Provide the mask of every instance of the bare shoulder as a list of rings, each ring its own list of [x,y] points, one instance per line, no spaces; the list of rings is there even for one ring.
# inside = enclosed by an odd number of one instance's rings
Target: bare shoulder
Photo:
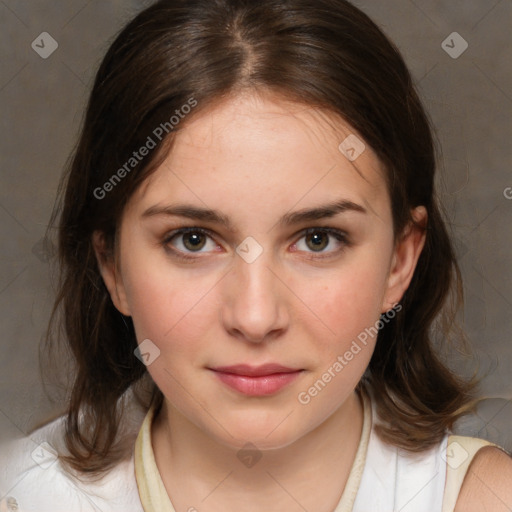
[[[492,446],[487,446],[478,451],[469,467],[460,492],[456,507],[454,512],[512,512],[512,457],[502,450]]]

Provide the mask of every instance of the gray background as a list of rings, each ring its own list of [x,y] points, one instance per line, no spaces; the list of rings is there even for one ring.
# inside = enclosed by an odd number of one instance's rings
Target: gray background
[[[437,130],[443,150],[439,183],[442,201],[448,213],[465,281],[466,299],[464,325],[474,353],[470,358],[459,354],[450,356],[450,363],[467,374],[478,367],[480,375],[485,375],[481,393],[488,397],[477,413],[458,424],[460,433],[491,439],[512,451],[512,350],[511,346],[512,316],[512,252],[511,248],[512,194],[511,153],[512,131],[511,0],[387,0],[359,0],[354,3],[370,15],[400,47],[409,65]],[[42,389],[37,362],[38,344],[48,321],[52,300],[48,261],[51,251],[45,250],[42,241],[54,201],[59,178],[76,139],[95,69],[114,34],[147,2],[129,0],[87,1],[83,0],[59,1],[0,0],[0,49],[1,156],[0,225],[2,244],[0,251],[0,311],[2,326],[0,345],[0,440],[18,437],[59,412],[59,405],[48,401]],[[30,45],[46,31],[59,43],[56,51],[44,60]],[[466,51],[454,59],[441,46],[444,40],[452,53],[461,50],[461,40],[447,37],[455,31],[469,44]]]

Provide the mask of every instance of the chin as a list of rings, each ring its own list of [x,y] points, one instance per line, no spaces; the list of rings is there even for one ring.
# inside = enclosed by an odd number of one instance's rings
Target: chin
[[[260,450],[274,450],[287,447],[301,437],[300,433],[296,429],[290,430],[290,424],[287,429],[282,422],[284,418],[280,417],[273,420],[269,420],[258,422],[255,420],[244,420],[239,423],[233,423],[224,425],[229,434],[222,430],[221,434],[222,438],[217,440],[225,445],[238,450],[245,448],[248,443],[252,444]]]

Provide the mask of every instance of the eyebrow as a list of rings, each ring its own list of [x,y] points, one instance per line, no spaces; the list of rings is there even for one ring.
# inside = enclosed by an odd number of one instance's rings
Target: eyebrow
[[[350,212],[354,212],[366,214],[367,210],[362,206],[351,201],[342,199],[336,202],[316,207],[303,209],[294,212],[290,212],[283,215],[276,224],[283,226],[288,226],[308,221],[320,220],[333,217],[341,213]],[[149,208],[142,213],[143,218],[153,217],[158,215],[173,216],[178,216],[200,221],[216,223],[222,225],[229,230],[234,231],[231,223],[228,217],[216,210],[184,204],[161,206],[156,205]]]

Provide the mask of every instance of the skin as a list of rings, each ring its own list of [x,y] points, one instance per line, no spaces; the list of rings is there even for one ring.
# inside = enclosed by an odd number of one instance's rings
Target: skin
[[[176,510],[224,511],[302,510],[332,511],[341,497],[360,439],[363,413],[355,388],[369,362],[376,340],[369,338],[367,345],[306,406],[298,402],[298,394],[309,389],[362,332],[401,299],[409,284],[424,243],[424,231],[412,225],[395,240],[384,171],[378,159],[369,147],[352,163],[338,149],[339,143],[355,131],[338,117],[267,94],[247,93],[232,97],[191,118],[176,135],[171,154],[130,199],[120,224],[117,263],[106,257],[100,232],[93,237],[102,275],[118,310],[133,317],[138,342],[148,338],[160,349],[160,355],[147,369],[165,397],[164,407],[151,428],[157,466]],[[226,387],[208,367],[244,363],[258,365],[269,361],[304,370],[295,381],[273,395],[251,398]],[[365,212],[350,209],[329,218],[282,226],[278,221],[283,215],[332,203],[342,199],[360,206]],[[230,219],[231,229],[210,220],[196,220],[154,211],[176,203],[214,209]],[[211,231],[199,253],[190,251],[190,237],[172,236],[175,229],[198,226]],[[236,248],[250,235],[264,250],[251,264],[237,254]],[[305,229],[329,227],[345,233],[344,242],[317,232],[316,240],[326,244],[319,250],[304,233]],[[250,469],[241,463],[236,454],[249,441],[262,453],[262,458]],[[426,224],[426,210],[420,206],[411,213],[419,224]],[[192,256],[189,260],[178,258],[172,250]]]
[[[510,483],[512,482],[512,458],[504,451],[495,447],[485,447],[477,452],[469,468],[463,483],[456,506],[455,512],[512,512],[512,491]]]

